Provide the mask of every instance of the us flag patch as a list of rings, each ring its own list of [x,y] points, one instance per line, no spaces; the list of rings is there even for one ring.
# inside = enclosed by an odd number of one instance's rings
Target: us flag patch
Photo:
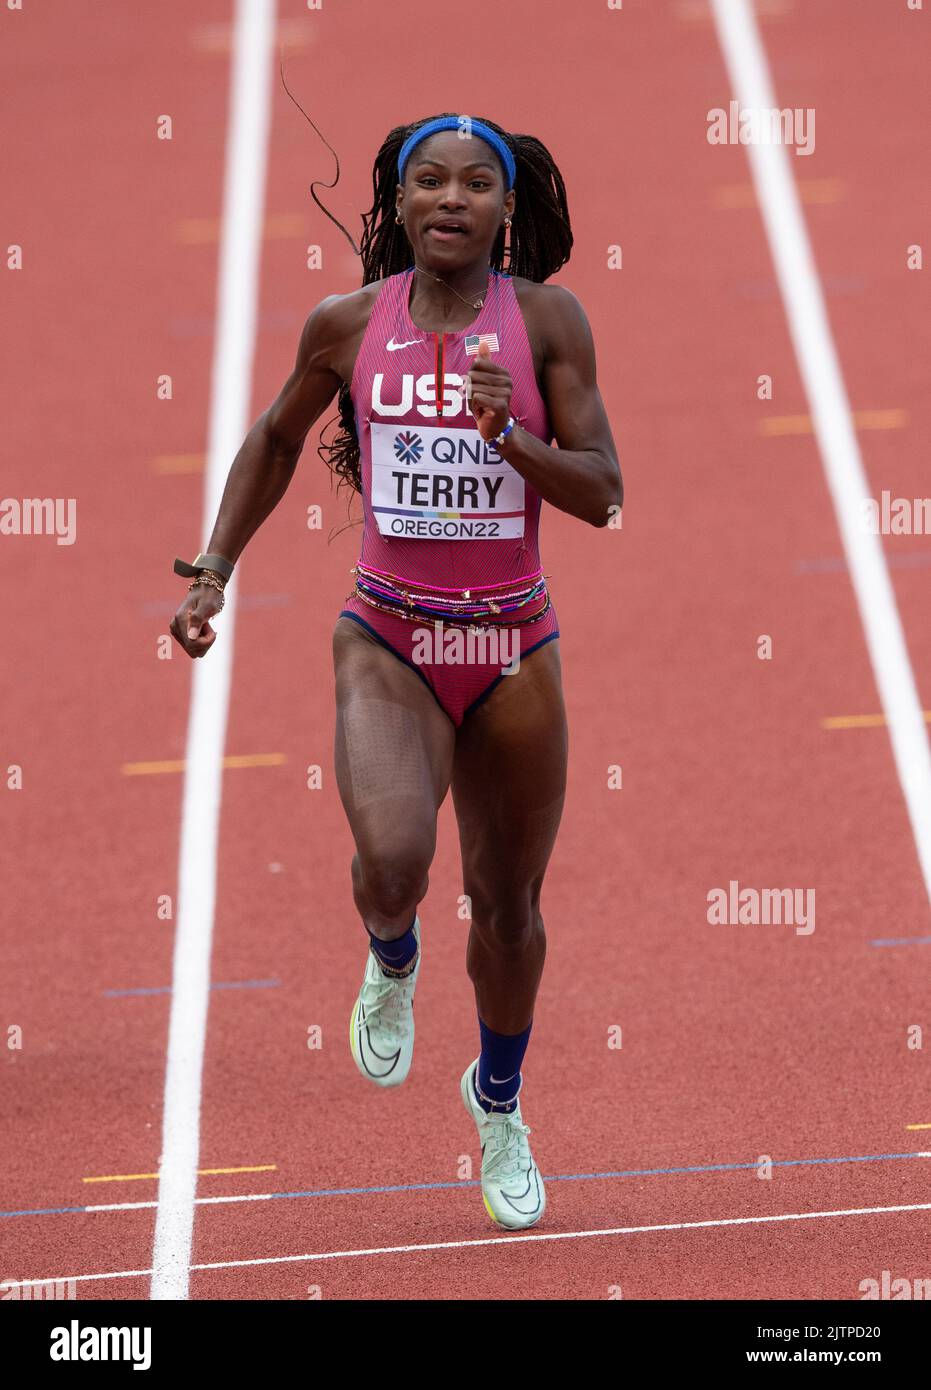
[[[464,340],[466,354],[471,356],[478,354],[480,345],[486,343],[491,351],[496,352],[499,350],[499,342],[496,334],[478,334],[476,335],[467,335]]]

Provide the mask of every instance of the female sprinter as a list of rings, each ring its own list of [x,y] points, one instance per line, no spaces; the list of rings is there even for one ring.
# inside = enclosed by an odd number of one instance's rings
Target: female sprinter
[[[285,493],[309,431],[338,392],[341,430],[328,453],[330,468],[363,495],[364,526],[354,592],[336,621],[333,644],[337,709],[335,761],[339,791],[357,849],[351,867],[354,902],[371,942],[362,987],[351,1016],[351,1051],[361,1075],[378,1086],[398,1086],[409,1074],[414,1040],[413,997],[422,957],[418,907],[427,893],[439,807],[452,787],[471,922],[466,962],[476,996],[481,1051],[462,1076],[461,1094],[482,1143],[482,1197],[491,1219],[510,1230],[532,1226],[544,1212],[544,1191],[517,1100],[546,949],[540,892],[564,805],[567,747],[557,625],[537,547],[541,499],[595,527],[605,526],[623,501],[614,443],[596,381],[592,335],[580,303],[567,289],[542,283],[568,260],[572,239],[563,180],[547,149],[532,136],[508,134],[493,122],[448,114],[391,130],[372,171],[375,197],[362,240],[363,288],[323,299],[305,323],[293,375],[250,431],[232,465],[207,554],[175,567],[194,580],[172,623],[173,634],[191,657],[203,657],[217,636],[208,621],[222,606],[222,589],[247,542]]]

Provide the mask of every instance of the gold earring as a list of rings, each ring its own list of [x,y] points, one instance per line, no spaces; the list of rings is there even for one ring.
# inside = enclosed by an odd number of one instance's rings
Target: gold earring
[[[396,224],[403,224],[404,220],[400,214],[400,209],[396,209]]]

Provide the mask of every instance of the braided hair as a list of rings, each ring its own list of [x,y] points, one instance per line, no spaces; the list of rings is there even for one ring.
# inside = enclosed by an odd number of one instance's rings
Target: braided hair
[[[515,158],[517,199],[511,221],[507,274],[542,283],[568,261],[573,241],[563,177],[547,148],[534,136],[509,133],[483,116],[481,120],[502,138]],[[373,206],[363,219],[360,255],[363,267],[363,286],[411,268],[411,249],[404,227],[396,221],[397,162],[402,145],[413,132],[433,117],[392,129],[380,147],[373,168]],[[332,444],[324,444],[322,432],[319,453],[340,483],[361,494],[361,456],[350,389],[345,382],[339,390],[338,403],[340,428]],[[500,227],[492,248],[490,268],[504,272],[505,228]]]

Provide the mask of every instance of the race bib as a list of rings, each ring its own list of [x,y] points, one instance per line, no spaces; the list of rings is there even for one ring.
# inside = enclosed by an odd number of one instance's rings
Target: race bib
[[[524,479],[501,457],[493,443],[484,441],[477,430],[371,422],[372,471],[371,504],[380,533],[392,537],[463,540],[521,538],[524,531]]]

